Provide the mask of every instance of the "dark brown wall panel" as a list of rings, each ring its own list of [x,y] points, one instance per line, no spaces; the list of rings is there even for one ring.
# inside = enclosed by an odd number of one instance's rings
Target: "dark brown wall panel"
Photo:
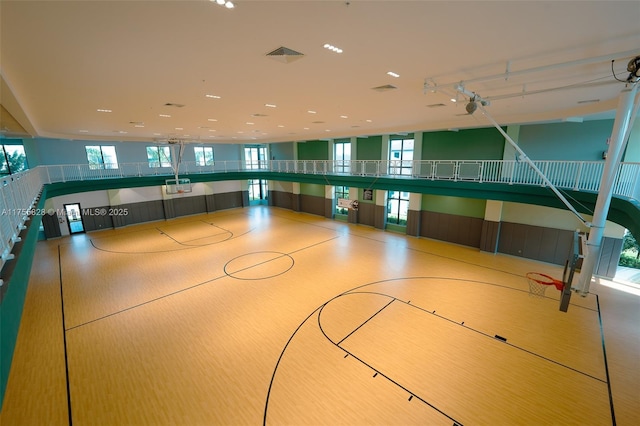
[[[420,236],[479,248],[482,240],[483,223],[483,219],[469,217],[435,212],[422,211],[420,215]]]
[[[300,194],[300,211],[321,216],[324,216],[324,197],[312,196],[313,195]]]

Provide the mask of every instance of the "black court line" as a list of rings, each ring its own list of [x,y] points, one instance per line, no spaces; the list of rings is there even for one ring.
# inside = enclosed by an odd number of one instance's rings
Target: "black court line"
[[[408,246],[403,247],[408,250],[437,257],[454,261],[484,269],[490,270],[526,279],[526,276],[500,269],[486,266],[482,264],[479,264],[440,254],[425,250],[423,250]],[[389,242],[350,232],[350,228],[347,226],[347,230],[346,234],[356,237],[383,244],[389,244]],[[303,221],[282,217],[283,216],[273,215],[281,219],[289,220],[306,224],[312,226],[318,227],[336,232],[340,232],[333,228]],[[449,244],[455,244],[450,242],[441,240],[434,240],[440,243]],[[578,305],[570,304],[574,306],[595,311],[594,309],[585,307]],[[354,225],[352,224],[344,223],[347,225]],[[428,237],[423,237],[424,239],[428,239]],[[497,254],[504,255],[501,252]],[[545,298],[549,298],[548,296],[544,296]],[[470,248],[474,247],[464,246]],[[529,260],[535,262],[535,261],[536,260]]]
[[[234,258],[228,261],[225,265],[223,269],[226,275],[232,278],[242,280],[259,280],[271,278],[281,275],[287,272],[292,269],[295,264],[295,260],[288,254],[279,252],[271,251],[263,251],[259,252],[254,252],[241,255]],[[240,278],[233,275],[242,272],[249,270],[256,267],[261,266],[276,260],[282,259],[283,258],[290,258],[292,262],[290,267],[283,271],[276,274],[263,277],[255,278]],[[259,262],[240,269],[231,273],[227,271],[227,265],[231,262],[242,257],[258,253],[270,253],[279,254],[276,257]]]
[[[374,377],[379,374],[398,387],[419,400],[455,423],[461,425],[463,424],[443,411],[414,392],[404,386],[384,373],[346,349],[335,342],[326,334],[321,324],[321,317],[323,309],[332,301],[340,297],[355,293],[347,293],[338,296],[325,304],[318,310],[317,317],[318,327],[327,340],[335,346],[344,352],[372,370],[377,374]],[[391,296],[392,300],[366,321],[349,334],[349,337],[351,335],[393,302],[395,298]],[[345,337],[339,342],[341,343],[347,338]]]
[[[416,305],[403,300],[389,294],[371,291],[350,291],[342,294],[340,297],[352,294],[373,294],[391,298],[405,304],[410,307],[420,310],[428,314],[484,336],[490,338],[491,340],[495,340],[495,335],[470,327],[456,320],[444,316]],[[523,347],[505,341],[502,343],[511,347],[557,365],[603,383],[607,383],[608,381],[597,377],[555,360],[539,354]],[[514,290],[508,287],[505,287],[505,289]],[[467,281],[462,279],[458,279],[462,281]],[[335,342],[331,341],[333,343],[337,345]],[[340,344],[344,339],[339,342]]]
[[[598,310],[598,316],[600,328],[601,336],[601,340],[604,359],[607,386],[608,390],[610,406],[612,422],[612,426],[616,426],[616,421],[615,414],[613,397],[609,372],[608,365],[606,350],[602,318],[600,308],[599,297],[596,293],[596,298]]]
[[[65,319],[64,299],[62,273],[61,250],[60,244],[58,246],[58,256],[59,278],[60,292],[61,308],[63,339],[64,351],[65,373],[68,417],[69,426],[73,424],[72,418],[71,395],[70,391],[69,370],[68,358],[67,341]]]
[[[95,245],[93,239],[90,239],[91,246],[97,250],[104,252],[118,254],[144,254],[167,253],[171,252],[195,249],[202,248],[222,243],[230,240],[235,239],[248,234],[254,230],[250,228],[247,232],[233,236],[224,240],[211,243],[204,244],[198,245],[193,245],[183,244],[167,235],[168,238],[180,246],[180,248],[176,248],[163,250],[151,251],[121,251],[111,250],[99,247]],[[158,231],[162,234],[166,235],[165,233],[157,228],[155,228],[156,233]]]
[[[222,230],[222,232],[215,234],[205,236],[189,240],[182,241],[178,240],[166,231],[161,228],[157,227],[156,229],[163,235],[164,235],[176,243],[183,246],[192,247],[199,247],[217,243],[221,241],[217,241],[213,243],[198,245],[186,244],[189,242],[207,238],[210,238],[225,234],[230,234],[230,237],[222,241],[225,241],[232,238],[234,234],[230,231],[217,227],[217,228]]]
[[[341,345],[340,344],[363,326],[372,319],[386,308],[397,299],[393,298],[392,299],[392,300],[384,306],[381,308],[369,318],[357,327],[337,343],[337,345]],[[322,328],[320,322],[320,316],[319,314],[318,319],[320,328]]]
[[[225,273],[225,274],[184,288],[140,303],[111,313],[74,326],[67,329],[69,331],[95,322],[120,314],[151,303],[198,287],[226,277],[232,277]],[[292,251],[291,253],[295,253],[331,241],[338,237],[333,237],[333,238],[315,243],[305,247]],[[291,254],[287,253],[282,255],[285,256]],[[134,253],[125,253],[129,255]],[[251,268],[252,266],[245,268],[246,269]],[[135,254],[139,254],[137,251]]]
[[[143,306],[178,294],[198,287],[212,282],[217,280],[223,278],[227,277],[227,275],[221,275],[221,276],[213,278],[185,288],[139,303],[120,310],[111,313],[74,326],[67,329],[67,332],[83,326],[108,318]]]

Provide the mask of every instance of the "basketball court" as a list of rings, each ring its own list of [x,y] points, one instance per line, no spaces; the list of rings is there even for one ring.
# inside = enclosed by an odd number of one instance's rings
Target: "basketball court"
[[[639,334],[637,328],[640,298],[594,284],[588,297],[573,296],[566,312],[558,310],[561,292],[551,285],[543,295],[532,296],[526,274],[533,271],[562,279],[563,267],[430,240],[415,238],[275,208],[251,207],[91,233],[39,243],[1,419],[3,424],[201,425],[402,424],[440,425],[517,424],[597,425],[638,423],[637,400]]]

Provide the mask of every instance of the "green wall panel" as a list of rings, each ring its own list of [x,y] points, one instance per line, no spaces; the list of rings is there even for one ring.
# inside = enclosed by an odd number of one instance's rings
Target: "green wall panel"
[[[427,160],[498,160],[502,159],[504,150],[504,138],[500,132],[494,128],[486,128],[465,130],[461,130],[457,132],[450,131],[428,132],[423,133],[422,154],[422,159]]]
[[[318,140],[314,141],[298,142],[298,160],[329,160],[328,155],[328,141],[323,141]]]
[[[581,161],[602,161],[602,153],[608,149],[607,140],[611,135],[613,127],[613,120],[594,120],[581,123],[570,122],[524,125],[520,128],[518,144],[532,160],[558,160]]]
[[[479,218],[484,218],[486,204],[486,200],[482,199],[477,199],[447,196],[424,194],[422,198],[422,210],[427,211]]]
[[[357,160],[381,160],[382,152],[382,136],[373,136],[365,138],[357,138]]]
[[[42,215],[34,215],[28,223],[26,233],[21,234],[23,240],[15,246],[13,252],[16,256],[13,262],[9,280],[3,284],[6,289],[0,306],[0,410],[1,410],[17,338],[27,290],[32,263],[38,238],[39,228],[42,219]],[[41,211],[44,207],[46,199],[46,187],[35,209]],[[7,272],[8,263],[3,269],[3,274]]]
[[[308,195],[320,197],[325,198],[325,189],[324,185],[313,184],[309,184],[301,183],[300,186],[300,195]]]

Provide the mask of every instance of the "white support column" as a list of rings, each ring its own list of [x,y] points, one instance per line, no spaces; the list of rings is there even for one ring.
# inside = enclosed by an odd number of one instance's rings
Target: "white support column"
[[[586,247],[586,252],[578,283],[575,289],[584,297],[588,294],[594,270],[600,255],[600,249],[613,192],[616,177],[630,131],[629,127],[639,82],[627,87],[621,92],[606,161],[600,183],[598,195]]]

